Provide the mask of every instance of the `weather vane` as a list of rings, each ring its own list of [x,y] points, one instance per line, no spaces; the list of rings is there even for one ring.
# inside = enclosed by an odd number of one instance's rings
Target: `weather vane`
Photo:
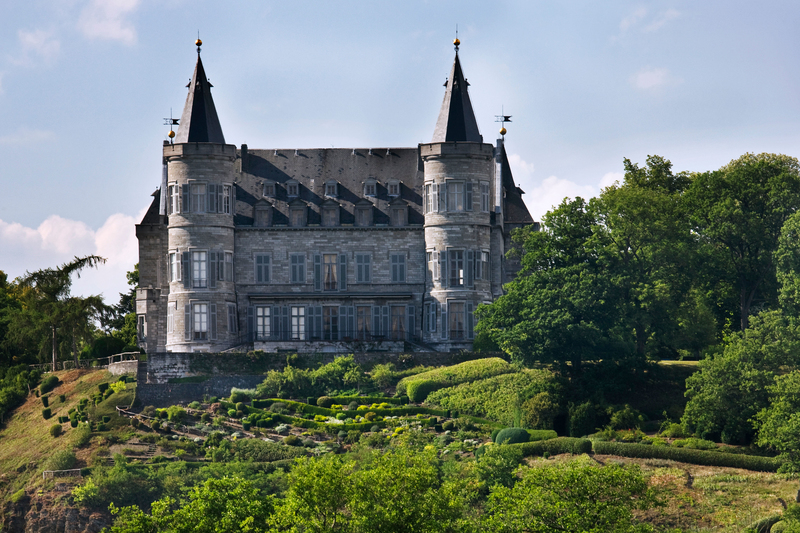
[[[498,132],[504,137],[507,132],[505,125],[506,122],[511,122],[511,115],[505,115],[503,107],[501,105],[501,115],[495,115],[495,122],[501,122],[501,128]]]
[[[170,139],[170,143],[172,144],[174,140],[175,134],[173,130],[173,126],[179,125],[179,119],[175,118],[172,118],[172,107],[170,110],[170,118],[164,118],[164,125],[170,126],[170,130],[168,134],[167,134]]]

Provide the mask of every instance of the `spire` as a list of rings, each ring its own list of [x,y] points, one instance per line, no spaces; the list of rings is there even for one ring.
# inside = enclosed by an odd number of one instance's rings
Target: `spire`
[[[188,86],[189,90],[175,139],[175,143],[198,142],[206,142],[224,144],[225,140],[210,91],[211,85],[207,79],[200,56],[200,46],[202,42],[198,39],[197,43],[198,49],[198,58],[191,81]]]
[[[458,54],[458,46],[460,42],[456,38],[456,54],[449,78],[445,85],[446,89],[444,99],[436,125],[432,142],[467,141],[474,142],[484,142],[480,134],[468,94],[468,85],[462,71]]]

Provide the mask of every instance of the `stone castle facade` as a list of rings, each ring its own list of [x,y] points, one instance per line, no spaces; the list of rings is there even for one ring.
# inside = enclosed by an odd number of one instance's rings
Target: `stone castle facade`
[[[445,97],[431,142],[410,148],[288,149],[257,150],[226,144],[199,53],[176,136],[163,146],[164,175],[147,214],[135,230],[139,241],[140,289],[136,290],[140,345],[150,353],[262,349],[266,351],[291,350],[301,352],[384,350],[452,351],[472,348],[475,307],[495,300],[520,266],[506,257],[511,230],[534,223],[514,182],[501,138],[496,145],[482,142],[456,48],[456,56],[446,86]]]

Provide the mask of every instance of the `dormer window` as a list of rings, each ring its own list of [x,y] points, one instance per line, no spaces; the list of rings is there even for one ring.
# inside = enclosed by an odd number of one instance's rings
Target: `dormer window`
[[[273,206],[267,201],[262,199],[257,202],[254,208],[254,227],[270,227],[272,224]]]
[[[265,182],[263,185],[263,196],[266,197],[270,197],[274,198],[276,194],[275,182]]]
[[[294,180],[290,180],[286,182],[287,194],[290,197],[299,197],[299,182]]]
[[[389,181],[387,185],[388,193],[389,196],[391,196],[395,197],[400,195],[400,183],[397,181]]]
[[[335,200],[329,199],[322,203],[321,209],[322,221],[322,226],[331,227],[339,226],[340,222],[340,205]]]
[[[298,198],[289,203],[289,219],[291,227],[303,227],[307,225],[307,204]]]
[[[338,182],[334,181],[329,181],[325,183],[325,196],[330,198],[334,198],[338,196]]]
[[[376,187],[377,185],[376,180],[367,180],[364,184],[364,197],[376,197]]]
[[[373,226],[373,210],[374,208],[372,202],[366,199],[361,199],[354,205],[355,217],[355,225],[361,227]]]

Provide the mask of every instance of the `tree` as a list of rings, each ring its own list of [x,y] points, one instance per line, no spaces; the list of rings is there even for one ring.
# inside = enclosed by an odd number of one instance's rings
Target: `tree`
[[[485,529],[504,533],[549,533],[554,531],[596,533],[638,532],[653,531],[649,525],[639,523],[634,519],[632,511],[636,509],[646,509],[655,503],[655,499],[638,467],[613,465],[599,466],[578,459],[562,465],[539,466],[520,469],[521,478],[511,487],[496,485],[489,497],[487,508],[488,515],[484,521]]]
[[[788,460],[796,472],[800,467],[800,371],[794,370],[789,373],[775,378],[775,382],[768,387],[769,397],[769,404],[760,411],[755,417],[755,421],[758,432],[757,442],[759,446],[772,448],[780,452]]]
[[[70,296],[73,275],[79,276],[83,269],[97,266],[107,261],[101,257],[92,255],[75,259],[57,268],[49,268],[27,273],[17,281],[19,287],[21,306],[11,313],[9,335],[11,340],[38,352],[43,359],[49,351],[52,355],[53,370],[57,361],[59,344],[65,343],[73,349],[73,355],[77,364],[76,342],[92,340],[92,321],[101,315],[105,306],[100,296],[91,296],[84,298]]]
[[[800,332],[797,326],[786,320],[779,311],[762,312],[754,318],[748,330],[734,334],[728,339],[723,351],[700,361],[700,370],[688,378],[686,394],[688,400],[682,422],[689,432],[696,433],[702,438],[714,440],[720,439],[727,443],[749,443],[755,433],[751,419],[769,404],[769,388],[784,366],[796,367],[800,359]]]
[[[748,327],[752,306],[774,307],[777,302],[777,282],[775,274],[774,253],[777,248],[781,229],[788,218],[800,205],[800,166],[797,159],[785,155],[748,153],[718,170],[696,175],[686,194],[686,203],[694,230],[703,242],[718,252],[715,257],[724,258],[725,268],[734,274],[738,295],[738,314],[741,331]]]
[[[800,211],[789,217],[782,228],[777,250],[775,254],[776,272],[779,288],[778,296],[781,308],[785,315],[793,319],[800,319]]]
[[[8,283],[7,276],[4,272],[0,270],[0,363],[4,366],[11,365],[19,361],[24,353],[15,343],[11,342],[8,336],[12,314],[21,308],[21,303],[18,298],[14,286]]]

